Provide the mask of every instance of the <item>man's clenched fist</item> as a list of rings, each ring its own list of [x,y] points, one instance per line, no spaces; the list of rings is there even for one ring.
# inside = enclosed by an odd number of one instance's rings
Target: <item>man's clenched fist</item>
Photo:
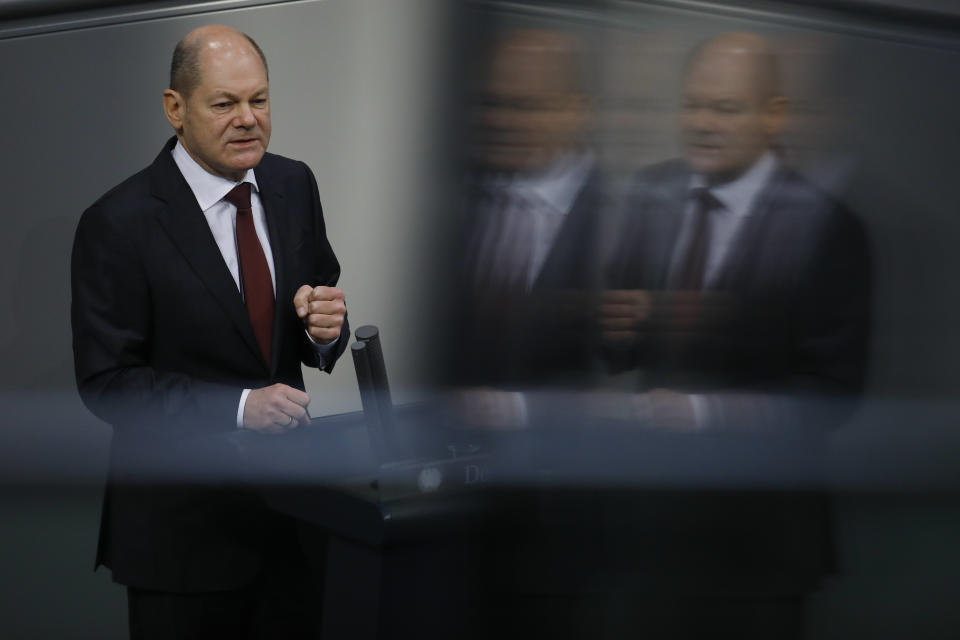
[[[312,287],[308,285],[302,285],[294,297],[294,304],[298,317],[302,320],[307,331],[313,340],[320,344],[329,344],[339,337],[346,313],[344,293],[339,288],[322,286]]]

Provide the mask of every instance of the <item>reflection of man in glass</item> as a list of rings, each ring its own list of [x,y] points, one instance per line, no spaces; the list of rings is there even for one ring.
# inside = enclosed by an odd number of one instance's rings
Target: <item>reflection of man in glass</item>
[[[493,171],[506,172],[534,172],[542,170],[561,159],[564,154],[575,154],[582,146],[581,136],[586,116],[585,101],[578,85],[578,75],[582,45],[575,37],[557,32],[538,30],[524,30],[511,33],[497,44],[492,53],[484,83],[472,106],[474,131],[470,153],[478,164]]]
[[[639,176],[608,274],[608,288],[602,308],[605,355],[616,368],[641,370],[644,394],[635,397],[635,413],[657,426],[688,428],[774,424],[822,425],[836,419],[862,384],[866,348],[869,278],[865,239],[860,225],[845,209],[781,164],[772,147],[785,122],[787,103],[780,90],[776,58],[766,40],[752,34],[728,33],[701,44],[691,55],[686,68],[680,126],[684,159],[651,167]]]
[[[702,462],[728,464],[734,478],[746,467],[771,468],[770,450],[788,451],[790,460],[813,472],[822,431],[844,419],[861,390],[866,360],[870,273],[863,227],[844,207],[784,165],[774,146],[785,123],[787,103],[781,92],[776,58],[768,41],[748,33],[726,33],[699,45],[687,60],[679,120],[683,158],[646,168],[637,175],[610,263],[601,314],[603,354],[611,368],[636,371],[639,392],[612,395],[604,408],[633,425],[677,431],[702,431],[705,435],[662,438],[674,444],[677,463],[691,463],[695,475]],[[643,595],[625,594],[610,608],[622,617],[622,628],[641,629],[654,638],[802,638],[804,600],[828,568],[829,538],[823,496],[814,491],[783,491],[771,472],[762,490],[695,483],[691,490],[651,497],[632,513],[616,504],[609,511],[648,526],[642,546],[629,538],[608,546],[660,567],[664,579]],[[684,458],[690,450],[707,458]],[[770,449],[750,449],[759,441]]]
[[[563,290],[584,286],[592,277],[590,268],[596,191],[594,155],[584,145],[583,134],[587,117],[586,100],[578,85],[583,44],[571,35],[550,31],[526,30],[513,32],[494,46],[482,83],[471,107],[471,152],[473,168],[468,178],[464,210],[462,271],[458,286],[461,335],[455,346],[458,373],[467,384],[501,384],[517,381],[525,384],[561,370],[575,369],[587,356],[577,337],[585,334],[582,323],[573,322],[575,316],[561,311]],[[558,354],[558,342],[566,342],[566,353]]]

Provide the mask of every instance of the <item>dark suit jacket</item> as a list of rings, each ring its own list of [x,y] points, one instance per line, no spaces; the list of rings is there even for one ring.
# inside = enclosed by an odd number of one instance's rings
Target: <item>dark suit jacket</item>
[[[594,343],[586,319],[591,310],[583,292],[597,287],[601,274],[597,260],[598,216],[603,207],[606,194],[601,174],[595,168],[587,176],[561,226],[530,291],[508,291],[474,287],[474,279],[478,258],[470,255],[481,227],[475,214],[487,196],[478,188],[468,193],[459,249],[454,259],[461,261],[456,284],[454,318],[455,331],[447,354],[454,381],[470,385],[491,385],[524,388],[582,383],[593,356]]]
[[[327,240],[315,179],[305,164],[267,153],[255,170],[266,217],[276,274],[276,305],[271,363],[263,361],[240,294],[193,194],[169,153],[176,141],[172,138],[150,166],[118,185],[85,211],[77,228],[72,259],[72,321],[76,376],[81,397],[90,410],[115,428],[97,561],[112,568],[115,581],[134,586],[177,591],[198,591],[236,587],[248,582],[258,571],[273,518],[253,495],[235,487],[198,482],[180,462],[191,447],[191,439],[234,431],[242,388],[257,388],[280,382],[303,390],[301,362],[316,367],[316,358],[291,302],[300,285],[335,285],[340,268]],[[349,334],[346,325],[333,355],[342,353]]]
[[[615,369],[637,368],[642,390],[661,388],[703,394],[709,404],[711,428],[701,435],[676,436],[691,438],[693,451],[708,451],[713,441],[717,451],[750,451],[749,442],[768,438],[792,449],[809,474],[819,467],[824,431],[841,423],[856,405],[864,382],[869,332],[871,273],[866,237],[861,223],[844,207],[791,170],[779,167],[762,189],[747,220],[734,239],[715,282],[700,291],[670,291],[671,256],[680,234],[691,175],[681,162],[673,161],[646,169],[637,176],[627,207],[624,225],[606,275],[608,289],[649,290],[653,302],[650,319],[640,327],[640,338],[632,350],[608,348],[604,356]],[[628,518],[657,514],[642,545],[668,573],[689,577],[683,589],[724,594],[735,589],[764,596],[806,593],[832,564],[828,503],[816,488],[772,492],[768,486],[725,491],[711,486],[640,500],[643,508],[632,511],[616,504]]]
[[[644,371],[647,386],[727,394],[730,421],[742,419],[759,405],[748,400],[738,409],[738,399],[766,397],[801,401],[793,409],[830,405],[834,421],[844,415],[864,382],[869,329],[870,263],[864,229],[848,210],[789,169],[779,168],[759,195],[751,214],[731,246],[716,282],[692,297],[696,309],[679,314],[667,291],[671,254],[680,232],[690,175],[680,162],[669,162],[641,172],[628,206],[627,220],[606,276],[608,289],[642,289],[655,293],[653,315],[634,351],[606,353],[616,368],[635,367]],[[817,413],[816,421],[828,425],[826,414]]]

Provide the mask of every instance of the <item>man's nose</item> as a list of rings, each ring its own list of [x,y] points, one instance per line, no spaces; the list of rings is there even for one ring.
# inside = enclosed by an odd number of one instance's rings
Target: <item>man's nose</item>
[[[256,125],[256,119],[249,103],[243,102],[238,103],[238,110],[234,122],[235,126],[245,128],[249,128]]]
[[[686,125],[691,130],[699,132],[712,132],[717,130],[717,124],[716,119],[709,109],[704,109],[700,108],[686,115]]]

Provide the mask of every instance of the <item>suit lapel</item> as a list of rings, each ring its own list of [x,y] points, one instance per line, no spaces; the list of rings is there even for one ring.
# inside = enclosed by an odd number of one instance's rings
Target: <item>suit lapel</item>
[[[284,339],[284,312],[293,301],[285,299],[290,289],[287,283],[289,268],[287,262],[290,252],[291,233],[283,214],[285,195],[281,182],[274,177],[262,164],[255,169],[261,202],[264,210],[274,264],[276,288],[270,370],[272,377],[276,372],[279,360],[279,351]]]
[[[729,288],[733,286],[741,287],[751,273],[756,273],[756,264],[759,264],[759,255],[763,248],[762,244],[769,225],[774,222],[773,204],[783,188],[785,177],[784,169],[778,169],[763,188],[746,220],[734,239],[716,282],[715,288]]]
[[[644,252],[647,257],[648,272],[652,275],[648,285],[656,289],[664,289],[668,287],[674,252],[682,228],[687,200],[687,186],[691,177],[688,172],[682,171],[661,188],[654,189],[653,198],[650,207],[653,213],[647,233],[647,241]]]
[[[599,179],[596,170],[591,170],[563,220],[538,274],[534,280],[532,289],[555,288],[568,289],[579,288],[586,289],[597,285],[601,277],[600,270],[595,257],[598,253],[596,245],[597,227],[602,215],[601,206],[597,193],[598,189],[594,183]]]
[[[164,149],[151,166],[153,195],[166,203],[166,207],[158,217],[161,224],[197,276],[217,301],[248,347],[258,358],[262,359],[245,306],[232,276],[225,263],[207,222],[189,186],[177,167],[170,154],[175,138]]]
[[[681,168],[668,167],[662,176],[640,176],[634,181],[622,207],[619,237],[614,241],[615,251],[606,271],[608,287],[616,288],[661,290],[667,288],[673,251],[682,226],[685,201],[684,187],[690,175]]]

